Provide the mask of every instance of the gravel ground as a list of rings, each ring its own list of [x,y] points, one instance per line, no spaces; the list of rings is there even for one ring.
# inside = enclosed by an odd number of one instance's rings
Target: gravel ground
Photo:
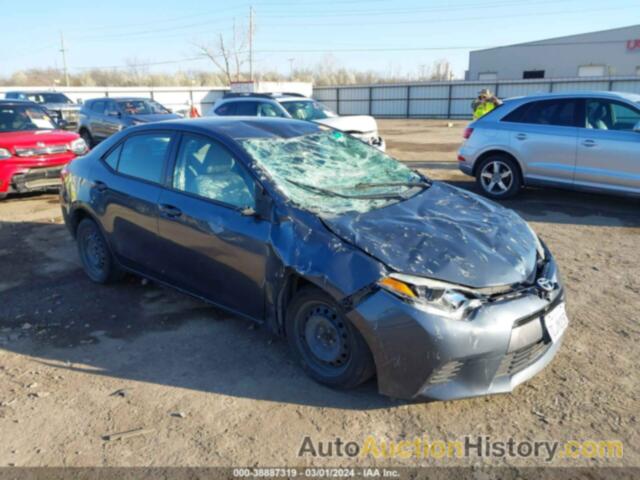
[[[0,433],[0,465],[33,466],[214,466],[333,465],[356,466],[473,465],[640,466],[638,357],[640,353],[640,201],[546,189],[532,189],[504,204],[520,213],[544,239],[557,258],[566,282],[570,327],[560,353],[546,370],[508,395],[450,402],[410,403],[378,396],[374,381],[351,392],[336,392],[313,383],[293,364],[284,342],[251,324],[172,291],[133,277],[114,287],[91,284],[80,269],[75,247],[64,227],[55,194],[14,197],[0,204]],[[422,458],[327,458],[297,457],[303,438],[308,435],[316,442],[341,439],[362,442],[368,434],[391,441],[425,438],[431,440],[461,440],[465,435],[488,436],[495,440],[622,440],[625,452],[623,459],[499,458],[444,459]],[[456,171],[455,158],[464,124],[459,122],[387,120],[379,122],[391,154],[434,177],[473,190],[473,181]],[[149,431],[123,440],[104,440],[103,435],[141,428]]]

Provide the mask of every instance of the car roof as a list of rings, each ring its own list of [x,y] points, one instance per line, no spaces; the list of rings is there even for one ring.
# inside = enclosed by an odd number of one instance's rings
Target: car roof
[[[252,138],[290,138],[319,132],[328,128],[316,123],[293,119],[276,117],[267,117],[240,116],[236,117],[206,117],[191,119],[170,120],[142,125],[134,128],[139,131],[144,129],[173,128],[184,131],[190,131],[194,133],[210,133],[236,141]]]
[[[507,100],[538,100],[560,98],[588,98],[592,97],[616,99],[622,99],[633,102],[640,102],[640,94],[636,94],[624,92],[606,91],[568,91],[566,92],[538,93],[525,96],[512,97]]]
[[[234,94],[236,93],[227,94],[220,99],[226,102],[229,101],[245,101],[266,100],[270,100],[278,102],[287,101],[313,101],[313,99],[299,94],[294,94],[285,92],[286,93],[244,93]]]
[[[27,105],[31,106],[35,106],[39,108],[41,108],[42,107],[38,104],[32,101],[27,100],[11,99],[0,99],[0,106],[18,106],[16,105],[22,106]]]
[[[85,103],[90,102],[109,100],[122,101],[128,101],[149,100],[154,100],[148,97],[108,97],[104,96],[106,97],[98,97],[89,99],[85,101]]]
[[[44,94],[60,94],[67,95],[63,92],[61,92],[50,90],[39,90],[35,91],[31,90],[13,90],[5,92],[7,94],[11,93],[12,94],[35,94],[39,95]]]

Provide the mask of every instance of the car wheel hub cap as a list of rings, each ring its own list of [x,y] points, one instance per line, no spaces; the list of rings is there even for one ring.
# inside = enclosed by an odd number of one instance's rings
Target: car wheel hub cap
[[[513,173],[508,165],[501,161],[495,161],[487,163],[481,173],[481,180],[483,187],[487,192],[500,194],[508,191],[513,183]]]
[[[338,366],[344,363],[347,357],[348,350],[347,335],[344,325],[335,312],[328,308],[322,307],[316,307],[309,312],[306,320],[304,334],[304,339],[312,354],[321,362],[333,365]]]

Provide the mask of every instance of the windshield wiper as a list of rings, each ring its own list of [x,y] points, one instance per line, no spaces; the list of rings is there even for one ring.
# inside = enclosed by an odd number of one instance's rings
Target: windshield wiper
[[[309,191],[320,194],[325,195],[348,199],[385,199],[394,198],[403,199],[402,195],[395,193],[392,194],[388,193],[382,194],[360,195],[354,195],[344,194],[330,190],[318,187],[295,181],[290,179],[286,179],[286,181],[301,188],[303,188]]]
[[[419,181],[417,182],[392,182],[370,183],[360,183],[355,185],[354,189],[365,189],[381,187],[394,186],[407,187],[411,188],[416,187],[420,187],[425,189],[430,187],[431,183],[424,181]]]

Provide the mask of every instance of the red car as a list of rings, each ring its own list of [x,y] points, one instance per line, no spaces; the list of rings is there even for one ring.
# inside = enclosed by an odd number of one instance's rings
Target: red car
[[[79,155],[86,153],[88,148],[84,141],[75,133],[62,130],[43,108],[31,102],[0,100],[0,199],[6,197],[8,193],[20,193],[34,191],[42,191],[58,187],[60,183],[60,172],[63,166]]]

